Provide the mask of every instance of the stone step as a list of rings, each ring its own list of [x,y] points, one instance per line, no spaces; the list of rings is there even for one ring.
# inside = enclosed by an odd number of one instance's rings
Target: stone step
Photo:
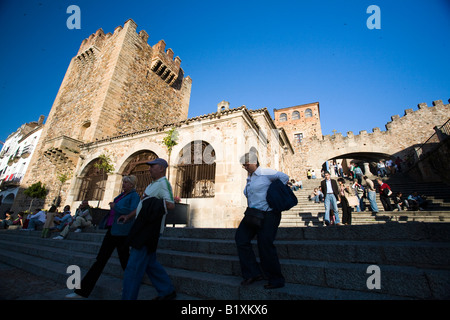
[[[178,293],[178,299],[197,299],[256,300],[272,299],[277,300],[296,299],[401,299],[397,296],[378,292],[370,292],[367,288],[365,293],[346,289],[328,288],[292,283],[287,283],[286,287],[278,290],[269,291],[262,288],[262,283],[256,283],[248,287],[240,287],[241,276],[228,275],[169,267],[164,267],[172,279]],[[1,250],[0,255],[3,261],[21,268],[29,272],[64,283],[69,275],[66,272],[68,265],[73,264],[80,266],[82,276],[88,270],[87,259],[94,259],[95,255],[84,254],[73,252],[66,252],[67,257],[63,257],[63,252],[56,250],[49,250],[31,246],[26,252]],[[120,299],[122,275],[117,257],[112,257],[108,263],[93,292],[89,299],[108,299],[115,300]],[[156,293],[152,292],[148,279],[144,278],[139,297],[143,300],[154,297]]]
[[[278,240],[275,242],[280,259],[295,259],[319,261],[361,263],[369,263],[403,265],[422,267],[429,267],[443,269],[450,268],[450,244],[446,242],[418,241],[395,241],[397,242],[367,240],[367,241],[342,240],[337,243],[333,240]],[[84,265],[89,266],[93,255],[97,254],[101,244],[101,238],[95,241],[63,240],[44,239],[37,237],[25,237],[15,234],[3,234],[0,242],[0,246],[6,250],[10,243],[17,243],[17,249],[24,253],[31,254],[37,250],[45,250],[38,255],[50,258],[54,255],[61,255],[62,262],[68,263],[74,258],[68,255],[72,252],[78,254],[77,259]],[[233,239],[220,239],[180,238],[163,236],[160,241],[159,246],[161,253],[169,256],[182,256],[186,254],[196,253],[210,255],[230,256],[236,263],[236,246]],[[121,273],[120,266],[118,264],[116,269],[111,270],[112,274]],[[232,268],[232,273],[239,273],[236,268]],[[329,247],[335,247],[337,251],[331,251]],[[112,257],[117,257],[115,250]],[[82,259],[88,259],[87,263]]]
[[[450,241],[449,224],[408,223],[404,224],[392,223],[382,225],[317,228],[280,228],[276,244],[284,274],[289,284],[281,290],[269,291],[262,289],[262,282],[243,289],[239,284],[241,280],[239,263],[234,242],[235,229],[167,228],[160,242],[159,261],[166,267],[179,293],[188,297],[192,296],[202,299],[318,299],[329,295],[334,299],[354,297],[360,299],[408,298],[423,299],[449,297],[450,279],[449,261]],[[0,256],[3,261],[38,272],[47,277],[59,277],[63,284],[68,276],[65,272],[68,265],[75,264],[81,267],[84,272],[93,262],[104,235],[104,231],[89,233],[70,233],[67,240],[41,239],[40,232],[12,230],[0,232]],[[104,276],[114,278],[117,286],[99,286],[97,297],[120,297],[120,287],[122,272],[117,256],[113,254],[104,271]],[[367,289],[367,267],[373,264],[379,265],[382,275],[382,289],[375,292]],[[148,296],[154,296],[155,292],[146,278],[144,282]]]

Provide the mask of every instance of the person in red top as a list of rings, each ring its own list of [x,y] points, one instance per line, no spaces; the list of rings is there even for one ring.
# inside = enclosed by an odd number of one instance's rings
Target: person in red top
[[[380,187],[379,186],[380,194],[380,199],[382,203],[385,212],[386,211],[392,211],[392,208],[390,200],[390,196],[392,195],[392,191],[389,185],[383,182],[381,178],[378,178],[377,181]]]

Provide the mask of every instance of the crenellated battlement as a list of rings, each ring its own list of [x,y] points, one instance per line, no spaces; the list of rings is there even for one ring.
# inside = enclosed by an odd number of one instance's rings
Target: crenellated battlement
[[[339,158],[351,158],[357,154],[367,157],[380,158],[398,157],[405,158],[415,147],[419,146],[435,133],[435,128],[440,126],[446,122],[450,116],[450,98],[447,105],[440,100],[432,101],[432,106],[428,106],[427,103],[418,103],[416,111],[411,108],[404,109],[404,116],[393,115],[390,120],[385,126],[386,130],[383,131],[377,127],[372,129],[372,133],[362,129],[358,134],[348,130],[345,137],[342,133],[335,132],[331,135],[326,135],[321,137],[306,137],[298,147],[299,152],[302,156],[297,163],[295,170],[295,174],[302,178],[306,173],[306,169],[314,169],[319,171],[324,161]]]
[[[166,44],[164,40],[161,40],[152,46],[148,43],[149,35],[145,30],[141,30],[138,34],[136,31],[137,25],[131,18],[125,22],[124,26],[117,26],[114,31],[114,33],[105,34],[101,27],[87,38],[83,40],[76,56],[78,62],[83,64],[86,62],[94,60],[97,52],[101,51],[108,39],[117,37],[122,33],[124,29],[128,29],[134,31],[142,43],[138,44],[144,47],[143,48],[151,51],[151,70],[159,76],[171,86],[177,79],[181,68],[181,60],[179,56],[174,57],[174,51],[170,48],[165,51]]]
[[[164,52],[166,44],[163,39],[158,42],[158,43],[153,46],[153,52],[151,66],[151,70],[157,74],[165,81],[170,85],[172,85],[178,77],[179,72],[180,70],[181,60],[178,56],[173,58],[174,54],[173,50],[169,48]]]
[[[343,137],[342,133],[335,133],[332,135],[327,135],[323,136],[323,141],[329,141],[351,139],[359,139],[362,137],[366,137],[369,139],[376,139],[384,136],[387,134],[395,133],[400,130],[408,129],[414,129],[419,122],[423,122],[425,118],[433,118],[435,117],[442,118],[442,121],[438,121],[438,123],[442,122],[450,117],[450,98],[449,100],[449,104],[444,104],[442,100],[436,100],[432,102],[432,106],[428,107],[427,103],[419,103],[417,111],[410,108],[404,110],[404,114],[401,118],[398,114],[391,116],[391,121],[385,124],[386,131],[382,131],[377,127],[372,129],[372,133],[369,133],[365,130],[360,131],[358,135],[356,135],[351,131],[347,132],[347,136]]]

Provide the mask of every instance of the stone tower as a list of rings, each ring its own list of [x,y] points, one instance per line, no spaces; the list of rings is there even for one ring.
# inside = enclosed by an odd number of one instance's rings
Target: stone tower
[[[319,103],[315,102],[281,109],[274,109],[275,123],[278,127],[284,128],[289,138],[293,143],[294,148],[299,147],[302,142],[305,138],[309,138],[316,137],[322,140],[322,134],[320,120],[320,114]]]
[[[180,57],[175,57],[172,49],[165,49],[166,43],[162,40],[151,47],[147,42],[149,35],[144,31],[136,32],[137,25],[131,18],[123,26],[118,26],[113,33],[106,34],[100,29],[82,42],[77,54],[71,61],[47,119],[35,154],[23,182],[24,188],[37,181],[45,183],[50,190],[46,201],[48,205],[57,194],[60,183],[56,177],[60,173],[73,171],[79,159],[79,145],[100,139],[129,133],[176,122],[187,119],[192,80],[189,76],[185,78]]]
[[[277,127],[281,127],[285,130],[287,135],[290,140],[295,151],[295,160],[291,169],[292,178],[297,179],[302,179],[306,174],[306,156],[310,153],[312,145],[310,142],[322,140],[322,134],[320,118],[320,110],[318,102],[316,102],[280,109],[274,109],[275,123]]]

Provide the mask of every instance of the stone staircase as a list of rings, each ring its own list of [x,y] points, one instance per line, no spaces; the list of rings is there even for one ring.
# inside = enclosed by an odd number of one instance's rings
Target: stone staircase
[[[365,202],[366,207],[364,212],[352,212],[352,224],[356,225],[380,223],[384,223],[389,221],[406,222],[416,221],[427,222],[450,222],[450,186],[443,183],[418,183],[410,180],[400,175],[388,179],[384,179],[390,186],[394,193],[398,191],[402,191],[404,198],[415,191],[427,196],[428,205],[425,211],[400,211],[396,210],[387,212],[383,211],[383,208],[377,192],[377,202],[380,212],[376,214],[371,213],[367,198]],[[283,212],[282,218],[280,226],[284,227],[323,226],[324,207],[324,203],[316,203],[308,200],[308,196],[312,193],[314,188],[320,186],[320,179],[303,181],[303,189],[293,192],[297,195],[298,201],[298,205],[288,211]],[[342,217],[342,210],[339,208],[340,217]]]
[[[283,289],[265,290],[261,281],[246,287],[240,287],[240,268],[234,241],[235,229],[167,228],[160,241],[158,259],[170,275],[176,287],[179,299],[259,300],[338,299],[368,300],[373,299],[450,299],[450,223],[421,223],[417,222],[401,223],[391,223],[320,228],[293,227],[279,229],[276,245],[287,284]],[[49,278],[61,283],[61,289],[66,288],[66,281],[69,275],[66,271],[69,265],[79,265],[83,276],[94,260],[104,235],[103,231],[75,233],[70,233],[67,240],[42,239],[39,231],[0,230],[0,261],[40,276]],[[89,299],[120,299],[123,274],[116,253],[113,254]],[[372,264],[380,268],[380,289],[368,289],[367,283],[371,273],[367,271]],[[145,276],[139,299],[149,299],[155,296],[156,292]]]

